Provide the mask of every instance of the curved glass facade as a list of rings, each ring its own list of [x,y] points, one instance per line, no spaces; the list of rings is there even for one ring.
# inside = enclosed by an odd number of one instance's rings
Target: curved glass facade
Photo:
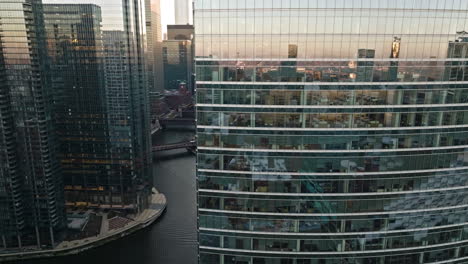
[[[195,0],[198,145],[198,186],[200,263],[247,264],[416,263],[465,263],[468,259],[468,15],[468,0],[326,0]]]

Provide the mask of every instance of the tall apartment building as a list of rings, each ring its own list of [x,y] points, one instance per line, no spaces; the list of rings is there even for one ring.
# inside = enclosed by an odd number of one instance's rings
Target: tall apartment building
[[[0,247],[7,249],[27,246],[52,247],[61,239],[61,233],[66,225],[64,205],[62,176],[57,156],[57,144],[52,119],[51,107],[52,103],[50,86],[46,74],[44,30],[41,1],[23,0],[3,0],[0,4],[0,129]]]
[[[47,38],[47,50],[51,61],[52,83],[55,93],[55,117],[61,145],[60,155],[64,174],[66,203],[71,206],[83,206],[93,208],[110,208],[137,211],[146,206],[152,185],[150,140],[150,130],[147,74],[144,57],[146,27],[145,0],[129,0],[124,3],[96,1],[83,3],[65,0],[45,0],[44,10]],[[121,14],[114,11],[121,10]]]
[[[468,1],[389,1],[314,1],[199,1],[195,0],[198,149],[197,166],[200,264],[242,264],[417,263],[462,263],[468,260],[467,214],[468,206],[468,95],[466,29]]]

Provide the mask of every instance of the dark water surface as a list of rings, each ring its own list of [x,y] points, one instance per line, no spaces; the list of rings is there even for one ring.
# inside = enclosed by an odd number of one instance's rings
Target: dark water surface
[[[196,234],[196,196],[195,173],[195,156],[184,150],[174,150],[157,154],[157,158],[153,163],[155,187],[166,195],[168,202],[167,210],[154,225],[137,233],[125,238],[75,256],[59,258],[17,262],[15,263],[40,264],[121,264],[195,264],[197,259]],[[186,131],[165,131],[154,136],[154,143],[173,143],[192,138],[193,133]]]

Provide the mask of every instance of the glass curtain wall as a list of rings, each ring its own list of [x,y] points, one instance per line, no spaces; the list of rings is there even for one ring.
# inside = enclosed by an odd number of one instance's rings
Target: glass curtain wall
[[[138,211],[147,205],[152,184],[152,176],[150,170],[151,154],[149,108],[147,72],[144,58],[146,54],[153,54],[147,50],[145,0],[140,0],[43,0],[47,38],[47,50],[50,60],[56,110],[55,114],[61,146],[60,157],[64,172],[66,205],[96,208],[113,208],[131,211]]]
[[[47,248],[55,246],[62,237],[62,232],[66,226],[62,176],[57,155],[58,148],[52,118],[52,92],[46,74],[47,70],[43,14],[43,8],[40,1],[28,0],[1,0],[0,5],[0,145],[0,248],[7,250],[24,247],[38,247]]]
[[[425,263],[468,260],[468,91],[467,67],[468,57],[468,0],[391,1],[387,0],[195,0],[195,26],[198,156],[197,165],[200,263],[246,264]]]

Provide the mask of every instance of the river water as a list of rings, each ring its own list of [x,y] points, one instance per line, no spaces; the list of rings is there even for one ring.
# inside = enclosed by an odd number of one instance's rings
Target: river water
[[[153,165],[154,180],[155,186],[158,190],[166,195],[168,202],[166,211],[155,224],[144,230],[132,235],[78,255],[59,258],[18,262],[14,263],[41,264],[134,264],[197,264],[197,242],[196,231],[197,227],[196,204],[195,161],[195,156],[184,150],[172,150],[158,153]],[[165,143],[173,143],[192,138],[193,132],[168,130],[155,135],[153,139],[154,144]]]

